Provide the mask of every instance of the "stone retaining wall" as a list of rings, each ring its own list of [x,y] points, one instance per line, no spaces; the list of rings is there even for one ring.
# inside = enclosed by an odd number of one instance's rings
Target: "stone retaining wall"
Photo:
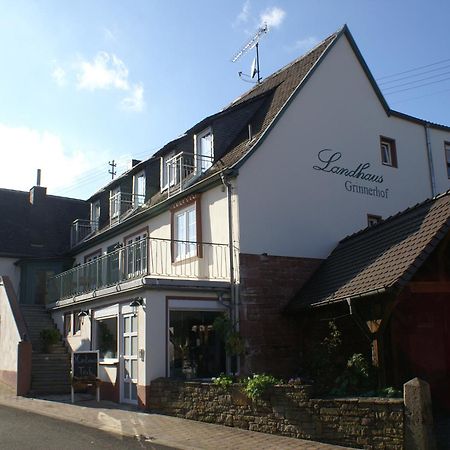
[[[168,415],[285,436],[307,439],[365,449],[402,449],[404,445],[404,412],[403,401],[399,399],[363,398],[339,399],[312,399],[312,386],[278,386],[271,388],[265,393],[264,398],[253,401],[248,398],[237,384],[226,390],[209,383],[175,381],[166,379],[159,379],[152,382],[150,389],[150,410]]]

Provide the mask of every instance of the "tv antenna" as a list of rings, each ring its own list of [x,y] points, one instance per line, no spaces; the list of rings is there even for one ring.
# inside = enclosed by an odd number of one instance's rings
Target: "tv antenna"
[[[117,163],[115,163],[115,160],[113,160],[108,163],[111,168],[112,169],[107,172],[110,174],[111,174],[113,180],[117,172],[116,171]]]
[[[259,41],[260,37],[268,32],[268,27],[265,22],[256,32],[254,36],[241,48],[241,50],[234,55],[231,61],[234,63],[242,56],[251,49],[256,48],[256,57],[253,62],[251,69],[251,76],[247,75],[242,72],[239,72],[239,76],[245,81],[249,81],[242,78],[242,74],[243,75],[252,79],[257,75],[257,83],[259,84],[261,81],[260,71],[259,56]]]

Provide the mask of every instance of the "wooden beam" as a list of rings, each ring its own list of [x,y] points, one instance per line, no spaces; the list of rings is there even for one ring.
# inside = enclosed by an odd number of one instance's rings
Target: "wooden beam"
[[[409,288],[412,293],[450,293],[450,281],[417,281],[409,283]]]

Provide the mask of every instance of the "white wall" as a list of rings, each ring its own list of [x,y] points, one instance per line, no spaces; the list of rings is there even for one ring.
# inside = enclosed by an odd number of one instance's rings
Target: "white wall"
[[[8,276],[10,279],[17,297],[19,297],[20,277],[20,267],[14,264],[19,259],[15,258],[8,258],[0,257],[0,276]]]
[[[345,37],[342,36],[325,58],[257,150],[239,170],[239,201],[241,252],[259,254],[264,252],[277,255],[325,258],[342,237],[367,226],[367,214],[379,215],[384,218],[431,196],[425,137],[423,126],[401,119],[387,116]],[[314,170],[313,166],[323,167],[317,156],[322,149],[331,149],[343,155],[334,165],[354,170],[360,163],[371,163],[366,171],[383,177],[383,183],[373,183],[322,171]],[[381,165],[380,135],[396,139],[398,168]],[[388,189],[388,199],[346,191],[345,181],[382,190]],[[450,185],[440,178],[440,189]]]
[[[17,372],[18,343],[21,341],[20,336],[10,305],[5,288],[2,282],[0,280],[0,352],[1,356],[0,361],[0,371]]]

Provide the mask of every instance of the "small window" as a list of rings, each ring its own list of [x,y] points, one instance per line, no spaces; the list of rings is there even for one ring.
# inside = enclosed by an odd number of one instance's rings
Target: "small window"
[[[196,220],[196,206],[194,205],[175,213],[174,221],[175,233],[175,241],[174,246],[175,256],[175,260],[181,260],[196,256],[197,250],[196,239],[197,235]]]
[[[161,170],[160,168],[161,175],[160,179],[161,186],[161,190],[164,190],[171,186],[175,185],[176,181],[176,160],[174,152],[170,152],[170,153],[166,155],[161,158]]]
[[[68,337],[70,335],[71,329],[71,321],[72,313],[65,313],[64,316],[64,337]]]
[[[101,359],[113,359],[117,358],[117,317],[111,317],[109,318],[104,318],[95,320],[96,330],[96,346],[99,351],[99,355]]]
[[[447,169],[447,173],[449,180],[450,178],[450,142],[445,142],[444,146],[445,146],[446,165]]]
[[[93,231],[97,231],[99,227],[100,213],[100,201],[98,200],[95,202],[91,203],[91,230]]]
[[[79,315],[81,311],[79,310],[75,310],[73,313],[73,333],[74,335],[81,331],[81,318]]]
[[[148,245],[147,234],[146,230],[124,238],[126,247],[125,258],[126,260],[125,265],[127,278],[132,278],[139,275],[143,275],[147,273],[147,249]]]
[[[197,172],[201,173],[205,172],[208,168],[212,166],[214,156],[213,145],[213,136],[212,132],[209,127],[208,129],[199,134],[195,136],[196,158],[196,162]]]
[[[145,200],[146,186],[146,180],[144,172],[140,172],[133,177],[133,207],[137,208],[138,207],[144,204]]]
[[[393,167],[398,167],[397,161],[396,144],[394,139],[389,138],[381,136],[380,138],[380,142],[381,156],[382,164]]]
[[[367,217],[368,228],[376,225],[382,221],[382,217],[381,216],[368,214]]]
[[[120,214],[120,208],[121,200],[120,195],[121,195],[120,191],[120,187],[119,187],[110,191],[110,215],[111,219],[118,218]]]

